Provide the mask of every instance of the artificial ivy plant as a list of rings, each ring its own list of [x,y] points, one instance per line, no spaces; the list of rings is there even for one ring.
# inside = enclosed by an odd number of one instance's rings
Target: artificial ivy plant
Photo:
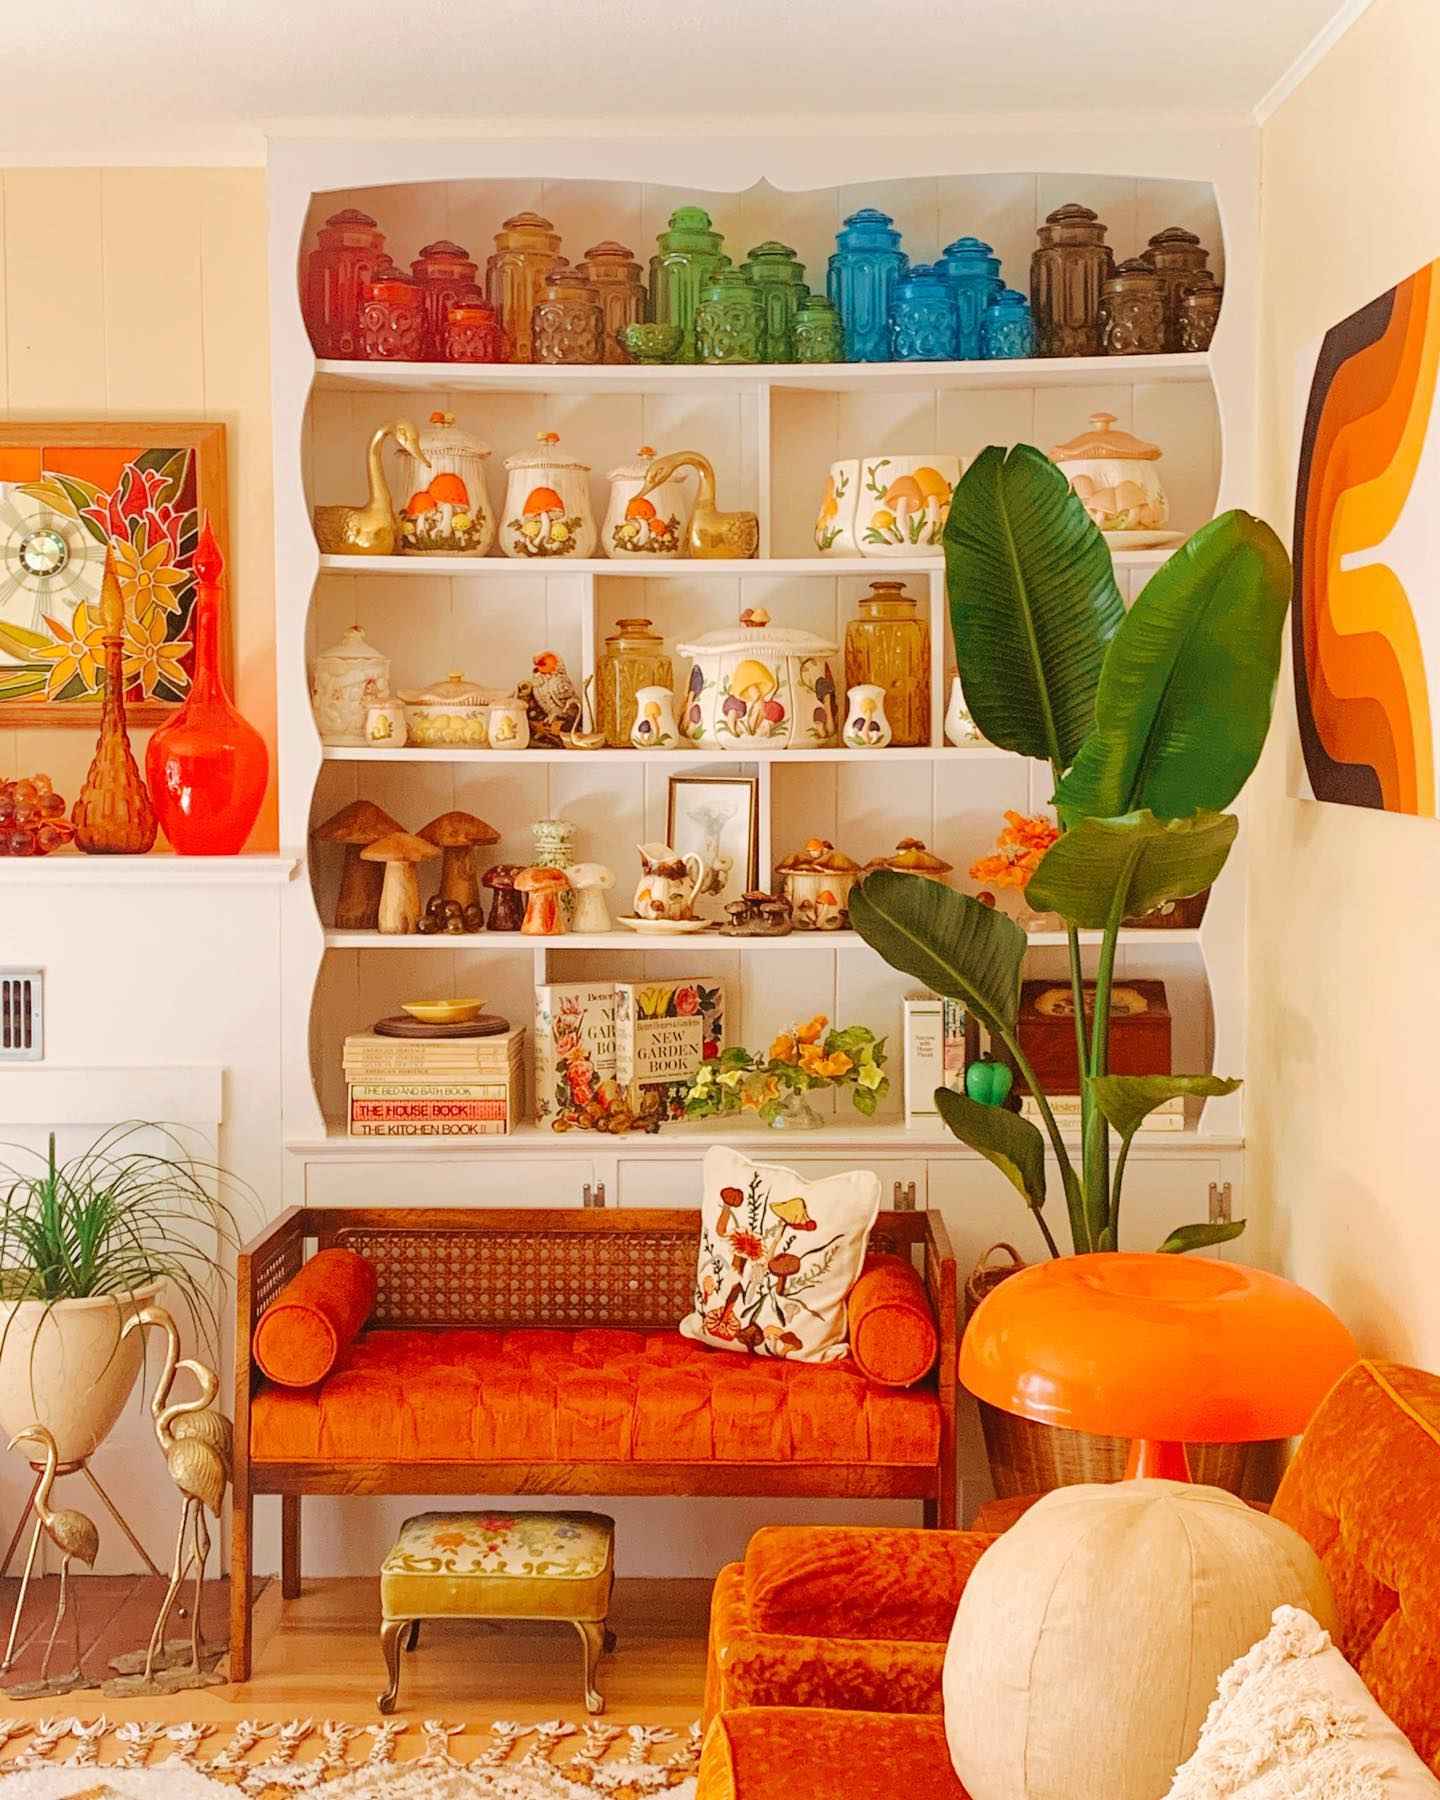
[[[1082,1097],[1081,1159],[1077,1168],[1019,1043],[1017,1024],[1026,934],[1005,914],[936,883],[882,869],[850,895],[851,924],[891,965],[967,1006],[1007,1052],[1038,1102],[1045,1130],[1014,1112],[941,1088],[935,1100],[949,1130],[999,1168],[1030,1205],[1052,1256],[1061,1252],[1045,1215],[1047,1138],[1060,1172],[1074,1252],[1117,1249],[1125,1162],[1142,1118],[1169,1097],[1227,1095],[1239,1082],[1211,1075],[1117,1076],[1106,1072],[1115,956],[1122,920],[1205,890],[1222,872],[1238,828],[1228,808],[1258,762],[1271,717],[1292,578],[1287,553],[1267,524],[1237,509],[1203,527],[1162,566],[1127,612],[1116,584],[1109,548],[1057,467],[1034,447],[987,448],[957,486],[944,535],[951,624],[966,704],[980,731],[994,744],[1051,765],[1060,835],[1027,884],[1028,901],[1066,920]],[[1158,1248],[1181,1252],[1223,1242],[1244,1231],[1244,1221],[1185,1225]],[[1101,931],[1092,1019],[1086,1021],[1079,930]]]

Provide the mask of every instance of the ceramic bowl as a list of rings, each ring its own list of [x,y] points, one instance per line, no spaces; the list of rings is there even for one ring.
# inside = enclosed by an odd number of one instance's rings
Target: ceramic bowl
[[[619,340],[628,353],[639,363],[650,364],[672,363],[681,346],[684,334],[681,326],[669,323],[644,322],[628,325],[618,334]]]
[[[435,1000],[401,1003],[405,1012],[422,1023],[433,1024],[466,1023],[479,1017],[484,1009],[485,1001],[477,998],[457,998],[446,1000]]]

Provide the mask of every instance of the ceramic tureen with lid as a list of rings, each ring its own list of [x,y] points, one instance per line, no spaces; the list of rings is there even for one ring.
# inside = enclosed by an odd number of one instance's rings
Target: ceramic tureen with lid
[[[748,608],[741,612],[737,627],[706,633],[692,643],[677,645],[680,654],[695,659],[682,707],[681,727],[684,736],[699,747],[717,750],[777,750],[824,747],[834,743],[838,724],[836,687],[831,659],[838,654],[838,644],[805,630],[771,625],[769,614],[761,608]]]
[[[452,672],[443,680],[421,689],[401,690],[399,698],[404,702],[410,743],[422,747],[488,748],[488,719],[491,706],[515,696],[506,690],[486,688],[468,680],[460,672]]]

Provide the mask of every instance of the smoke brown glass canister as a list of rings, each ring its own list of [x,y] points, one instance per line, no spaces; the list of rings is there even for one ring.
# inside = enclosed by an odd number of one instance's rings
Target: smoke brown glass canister
[[[844,642],[845,688],[873,684],[885,689],[885,711],[891,724],[893,745],[922,746],[930,742],[929,624],[917,614],[917,600],[907,593],[902,580],[872,581],[869,592],[859,598],[859,617],[847,622]]]
[[[641,267],[628,248],[615,240],[607,240],[590,248],[578,266],[592,284],[603,313],[604,362],[629,363],[632,359],[618,336],[628,325],[644,322],[647,298]]]
[[[1208,268],[1208,252],[1197,235],[1179,226],[1170,226],[1150,238],[1142,259],[1154,269],[1161,282],[1165,300],[1165,350],[1176,351],[1181,349],[1181,309],[1184,296],[1193,287],[1214,279]]]
[[[1157,354],[1166,348],[1165,292],[1158,273],[1142,259],[1136,258],[1123,262],[1103,285],[1100,306],[1101,335],[1104,352],[1110,355]]]
[[[1202,352],[1209,349],[1217,323],[1224,291],[1207,272],[1205,281],[1188,289],[1181,302],[1180,335],[1180,351]]]
[[[539,364],[598,364],[604,361],[604,314],[596,291],[582,270],[561,259],[550,270],[532,315],[532,359]]]
[[[486,296],[499,317],[510,347],[510,361],[517,363],[532,363],[532,317],[549,272],[556,262],[562,240],[550,221],[533,212],[525,211],[506,219],[495,237],[496,249],[486,261]]]
[[[1101,354],[1100,302],[1103,285],[1113,272],[1113,253],[1104,241],[1106,228],[1094,211],[1073,202],[1052,211],[1037,232],[1040,241],[1031,261],[1031,301],[1037,354],[1044,356],[1091,356]]]
[[[411,265],[412,274],[421,287],[425,300],[426,319],[424,360],[437,361],[446,359],[450,307],[464,301],[484,298],[476,280],[478,266],[465,249],[452,241],[442,239],[424,246]]]
[[[662,639],[648,618],[621,618],[612,634],[607,636],[597,664],[598,722],[609,748],[630,748],[630,736],[637,714],[637,692],[643,687],[659,687],[673,690],[673,666]]]

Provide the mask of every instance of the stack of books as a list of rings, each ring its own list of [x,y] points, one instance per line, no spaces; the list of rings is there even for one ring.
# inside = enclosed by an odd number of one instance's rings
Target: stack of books
[[[525,1030],[518,1027],[489,1037],[404,1040],[368,1032],[349,1035],[344,1041],[343,1066],[348,1088],[348,1128],[350,1136],[422,1138],[508,1135],[523,1118]]]
[[[684,1117],[684,1093],[703,1063],[718,1057],[726,1041],[726,992],[724,983],[704,976],[662,981],[549,983],[536,987],[535,1119],[556,1129],[610,1129],[608,1121],[623,1116],[632,1124],[650,1128]]]

